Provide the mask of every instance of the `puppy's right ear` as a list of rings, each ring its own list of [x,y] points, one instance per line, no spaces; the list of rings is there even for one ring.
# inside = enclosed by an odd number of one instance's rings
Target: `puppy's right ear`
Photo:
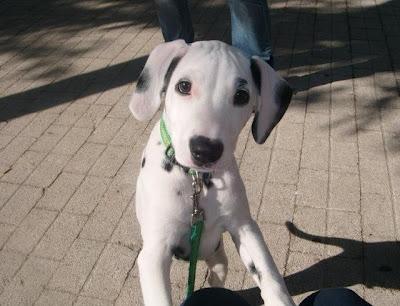
[[[171,76],[173,71],[178,63],[180,58],[182,58],[187,51],[188,47],[184,40],[176,40],[171,42],[160,44],[151,52],[147,61],[138,79],[135,90],[130,101],[129,108],[135,118],[142,121],[151,119],[161,104],[161,97],[165,92],[167,84]]]

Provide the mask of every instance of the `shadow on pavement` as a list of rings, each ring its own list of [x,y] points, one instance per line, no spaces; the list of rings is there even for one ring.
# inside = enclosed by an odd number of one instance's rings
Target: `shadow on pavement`
[[[351,239],[332,237],[324,237],[309,234],[299,229],[292,222],[287,222],[286,225],[291,234],[302,239],[340,248],[342,251],[336,255],[319,261],[308,268],[285,277],[285,281],[291,295],[298,295],[306,292],[319,290],[323,288],[346,287],[352,286],[358,284],[362,284],[370,288],[375,287],[379,287],[391,289],[400,289],[400,266],[399,262],[400,254],[400,242],[396,241],[364,242]],[[251,305],[262,305],[262,301],[259,288],[256,287],[238,291]]]

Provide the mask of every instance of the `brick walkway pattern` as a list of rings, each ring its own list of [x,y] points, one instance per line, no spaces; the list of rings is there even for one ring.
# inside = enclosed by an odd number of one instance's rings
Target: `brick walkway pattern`
[[[141,241],[132,203],[141,152],[158,115],[151,122],[142,123],[133,119],[127,108],[129,95],[149,52],[162,41],[153,1],[119,0],[0,0],[0,305],[142,305],[136,263]],[[236,154],[246,186],[253,216],[257,219],[277,263],[296,301],[320,287],[349,286],[374,305],[400,305],[400,94],[400,0],[274,0],[270,2],[277,70],[298,90],[286,115],[264,146],[256,145],[249,133],[250,122],[240,137]],[[217,39],[230,41],[230,17],[224,0],[191,1],[196,39]],[[230,264],[227,287],[238,290],[250,298],[256,298],[256,291],[228,237],[226,241]],[[187,264],[174,261],[171,274],[174,300],[177,306],[184,292]],[[206,267],[200,264],[197,287],[204,286]]]

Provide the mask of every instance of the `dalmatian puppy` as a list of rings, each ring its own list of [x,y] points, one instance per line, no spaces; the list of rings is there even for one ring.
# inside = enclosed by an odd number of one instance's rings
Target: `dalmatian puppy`
[[[171,139],[175,154],[174,163],[166,157],[166,148],[161,138],[160,121],[155,125],[143,154],[141,170],[137,180],[136,197],[136,213],[140,224],[143,246],[138,258],[140,281],[145,305],[150,306],[172,305],[170,278],[170,267],[173,256],[188,260],[191,249],[189,240],[192,208],[192,181],[187,172],[188,167],[209,175],[200,197],[200,207],[204,210],[205,220],[199,251],[199,258],[205,260],[209,270],[209,282],[211,286],[223,286],[227,273],[227,261],[221,237],[225,230],[229,233],[245,265],[259,287],[266,306],[295,305],[266,245],[259,227],[251,217],[245,190],[234,156],[234,150],[240,132],[253,113],[252,133],[256,142],[262,144],[286,111],[292,95],[290,87],[269,65],[256,56],[249,60],[237,49],[220,41],[204,41],[186,44],[182,39],[158,45],[151,53],[139,78],[129,106],[135,118],[139,120],[150,120],[163,102],[164,106],[162,116]]]

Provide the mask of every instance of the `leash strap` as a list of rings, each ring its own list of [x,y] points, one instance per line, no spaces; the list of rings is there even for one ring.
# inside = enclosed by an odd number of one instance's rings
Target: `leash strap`
[[[193,294],[195,285],[195,281],[197,264],[199,248],[201,236],[203,228],[204,222],[203,220],[198,221],[192,225],[191,230],[190,240],[191,246],[191,250],[189,266],[189,271],[187,287],[186,298],[188,298]]]
[[[192,177],[193,196],[191,196],[193,203],[192,219],[191,222],[190,241],[191,249],[189,265],[189,272],[187,285],[186,298],[190,297],[194,291],[197,264],[201,237],[204,225],[204,212],[199,206],[199,197],[202,191],[203,185],[203,180],[205,179],[210,180],[210,174],[203,174],[201,177],[195,169],[188,169],[187,173]],[[175,152],[172,145],[172,141],[165,124],[163,117],[160,118],[160,132],[162,140],[166,147],[165,156],[171,161],[175,161]]]

